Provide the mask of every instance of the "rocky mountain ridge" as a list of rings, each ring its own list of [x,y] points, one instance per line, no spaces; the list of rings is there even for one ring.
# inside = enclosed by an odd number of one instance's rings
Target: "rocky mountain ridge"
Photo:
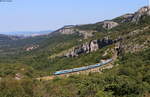
[[[128,22],[138,23],[141,18],[142,17],[148,15],[146,16],[150,16],[150,6],[145,6],[141,8],[137,11],[138,12],[126,14],[122,16],[119,17],[122,18],[121,23]]]
[[[96,51],[101,48],[112,44],[117,44],[116,49],[118,49],[118,52],[124,51],[122,50],[125,49],[125,51],[129,51],[127,50],[129,49],[134,52],[135,50],[136,52],[138,48],[145,48],[145,46],[143,45],[138,44],[132,45],[131,44],[127,45],[126,43],[121,41],[122,40],[126,41],[128,37],[134,36],[139,34],[143,31],[150,28],[148,27],[146,27],[141,30],[142,29],[137,29],[133,31],[132,31],[125,35],[119,36],[115,39],[110,39],[112,38],[105,37],[102,39],[92,40],[81,45],[73,47],[71,50],[67,50],[69,51],[63,56],[70,57],[75,57],[80,55],[81,54],[88,53]],[[135,23],[135,24],[139,22],[142,17],[146,16],[150,16],[150,7],[148,6],[144,6],[146,7],[143,7],[133,14],[126,14],[122,16],[120,16],[121,20],[120,22],[116,22],[115,20],[108,20],[101,22],[95,24],[99,24],[99,28],[101,26],[103,28],[107,30],[110,30],[118,26],[122,23],[131,22]],[[79,33],[77,34],[82,35],[87,38],[84,39],[86,39],[93,36],[93,32],[95,32],[99,33],[100,32],[89,30],[82,30],[78,29],[78,26],[80,25],[68,25],[70,26],[66,26],[56,31],[58,33],[70,35],[69,34]],[[145,44],[149,43],[150,42],[145,42]],[[85,25],[81,25],[79,26],[83,26]]]
[[[119,21],[111,20],[107,20],[93,24],[94,25],[98,25],[100,29],[101,28],[104,28],[102,29],[108,30],[112,29],[118,26],[122,23],[129,22],[138,23],[141,18],[146,15],[150,16],[150,7],[148,6],[144,6],[146,7],[143,7],[136,12],[135,13],[127,14],[126,14],[122,16],[118,17],[118,18],[122,19]],[[89,30],[91,31],[87,30],[82,30],[77,28],[81,26],[87,26],[85,25],[67,25],[69,26],[65,26],[55,31],[57,33],[65,34],[69,35],[67,34],[72,34],[77,33],[82,35],[86,38],[91,37],[93,36],[93,32],[98,32],[95,30]],[[91,23],[90,25],[92,25]]]

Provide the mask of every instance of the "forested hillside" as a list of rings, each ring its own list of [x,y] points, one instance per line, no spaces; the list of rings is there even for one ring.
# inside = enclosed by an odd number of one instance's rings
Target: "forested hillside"
[[[32,37],[20,37],[12,36],[0,35],[0,97],[149,97],[150,95],[150,32],[150,20],[149,7],[143,7],[136,12],[131,14],[127,14],[113,19],[95,23],[96,24],[78,25],[72,25],[66,26],[55,31],[50,34]],[[98,63],[102,60],[104,60],[112,58],[117,55],[117,58],[113,62],[113,68],[104,70],[100,73],[90,73],[85,75],[83,74],[69,76],[68,78],[56,78],[52,80],[46,81],[42,80],[42,81],[37,80],[38,77],[51,76],[54,72],[59,70],[70,69],[79,67],[86,66]]]

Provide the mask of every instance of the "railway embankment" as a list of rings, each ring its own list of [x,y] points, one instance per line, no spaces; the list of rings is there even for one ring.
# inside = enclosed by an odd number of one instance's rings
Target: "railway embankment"
[[[84,74],[87,75],[90,73],[99,72],[97,73],[102,73],[102,70],[109,69],[113,68],[114,64],[115,60],[116,62],[117,57],[117,53],[113,50],[113,54],[114,52],[112,59],[112,61],[107,64],[94,68],[93,68],[86,70],[75,72],[68,73],[64,74],[56,75],[48,76],[37,78],[39,80],[52,80],[56,78],[60,78],[67,77],[74,75]]]
[[[86,70],[82,71],[75,72],[64,74],[59,75],[55,75],[43,77],[37,78],[39,80],[52,80],[56,78],[60,78],[67,77],[74,75],[84,74],[88,75],[86,74],[97,72],[101,73],[103,71],[101,70],[109,69],[113,68],[113,60],[112,62],[105,65],[99,67]]]

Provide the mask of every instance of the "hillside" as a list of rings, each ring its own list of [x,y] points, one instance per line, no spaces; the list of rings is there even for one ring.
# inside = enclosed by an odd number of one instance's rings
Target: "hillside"
[[[113,19],[95,23],[96,24],[76,25],[71,25],[65,26],[47,35],[36,36],[27,38],[14,36],[0,35],[0,92],[1,90],[0,96],[7,97],[27,97],[149,97],[150,93],[150,71],[149,73],[150,65],[150,7],[143,7],[134,13],[128,14],[123,15]],[[53,75],[54,72],[60,70],[75,68],[83,66],[86,66],[98,63],[102,60],[108,59],[114,57],[115,54],[117,54],[117,58],[113,64],[113,68],[108,70],[103,70],[102,73],[91,73],[87,75],[79,75],[71,76],[68,78],[57,78],[51,81],[38,81],[33,79],[40,77]],[[14,80],[19,78],[19,81]]]

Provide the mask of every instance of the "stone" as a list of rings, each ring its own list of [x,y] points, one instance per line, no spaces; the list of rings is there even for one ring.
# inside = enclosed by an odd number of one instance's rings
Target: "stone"
[[[33,45],[31,46],[26,48],[25,50],[27,51],[31,51],[35,49],[39,48],[39,45]]]
[[[107,29],[111,29],[119,25],[117,22],[109,21],[104,21],[103,26],[103,28]]]
[[[92,42],[91,40],[90,47],[90,52],[97,51],[99,49],[99,45],[97,40],[93,40]]]
[[[84,54],[96,51],[99,49],[100,49],[108,45],[110,45],[117,42],[121,40],[122,39],[117,39],[113,40],[108,38],[109,37],[106,37],[102,39],[94,40],[90,41],[89,43],[87,42],[79,46],[73,48],[71,51],[68,52],[63,56],[68,57],[76,57],[80,55],[80,54]]]
[[[136,23],[140,20],[142,16],[147,15],[149,15],[150,17],[150,7],[148,6],[146,6],[142,8],[137,11],[134,15],[132,19],[132,22],[136,22]]]

